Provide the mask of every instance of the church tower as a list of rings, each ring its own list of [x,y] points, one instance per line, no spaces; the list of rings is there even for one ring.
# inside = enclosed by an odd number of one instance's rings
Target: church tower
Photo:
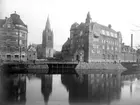
[[[92,19],[90,15],[90,13],[89,11],[86,18],[86,22],[84,22],[88,24],[91,23]]]
[[[42,46],[43,54],[43,58],[53,57],[53,31],[51,29],[49,18],[48,16],[45,28],[43,32],[42,39]]]

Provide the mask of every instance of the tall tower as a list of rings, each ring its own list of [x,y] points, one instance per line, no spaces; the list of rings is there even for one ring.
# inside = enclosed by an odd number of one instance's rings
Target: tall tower
[[[87,24],[91,23],[92,19],[90,15],[90,12],[87,13],[86,22]]]
[[[43,54],[43,58],[53,57],[53,31],[51,29],[49,18],[48,16],[45,28],[43,32],[42,39],[42,46]]]

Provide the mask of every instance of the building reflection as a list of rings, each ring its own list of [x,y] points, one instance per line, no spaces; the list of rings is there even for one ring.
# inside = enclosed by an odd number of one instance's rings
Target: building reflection
[[[0,97],[0,101],[4,103],[16,104],[21,105],[25,105],[26,99],[26,76],[21,74],[14,74],[12,75],[2,75],[0,76],[1,80],[0,78],[1,85],[0,90],[1,88]]]
[[[47,103],[50,95],[52,91],[52,78],[53,80],[52,75],[42,75],[41,78],[41,91],[44,97],[45,104],[46,103]]]
[[[78,77],[75,75],[63,75],[61,76],[62,84],[66,87],[67,91],[69,91],[69,104],[78,103],[76,102],[81,103],[85,102],[86,103],[99,104],[103,103],[104,104],[108,104],[114,100],[118,100],[120,99],[121,87],[121,80],[120,75],[100,74],[89,74],[87,75],[82,75]]]

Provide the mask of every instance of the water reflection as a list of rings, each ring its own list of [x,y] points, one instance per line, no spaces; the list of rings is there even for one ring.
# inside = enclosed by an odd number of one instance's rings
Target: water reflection
[[[1,90],[0,95],[0,101],[1,103],[5,103],[5,101],[8,105],[8,103],[13,104],[18,103],[18,105],[25,105],[26,99],[26,76],[24,75],[19,74],[16,74],[12,75],[1,75],[0,78],[0,92]]]
[[[70,104],[77,103],[83,103],[83,102],[87,103],[91,103],[102,104],[100,103],[108,104],[112,101],[114,100],[118,100],[120,99],[121,87],[121,81],[120,76],[104,76],[97,74],[91,74],[87,75],[83,75],[79,77],[76,77],[76,75],[63,75],[61,76],[62,82],[65,86],[67,89],[69,93],[69,102]]]
[[[46,103],[47,103],[50,95],[52,91],[52,75],[45,75],[41,76],[41,91],[44,97],[45,104]]]
[[[137,105],[140,103],[139,99],[140,89],[140,75],[136,74],[123,75],[121,76],[120,74],[116,75],[110,74],[98,74],[78,75],[80,76],[74,75],[30,75],[15,74],[9,75],[4,75],[0,73],[0,105],[2,104],[11,105],[46,105],[57,105],[55,104],[64,105],[80,105],[84,104],[84,105],[88,103],[88,105],[92,104],[93,105],[124,105]]]

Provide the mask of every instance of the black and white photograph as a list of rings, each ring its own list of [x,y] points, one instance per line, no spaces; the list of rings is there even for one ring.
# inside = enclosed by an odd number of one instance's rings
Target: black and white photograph
[[[0,0],[0,105],[140,105],[140,0]]]

